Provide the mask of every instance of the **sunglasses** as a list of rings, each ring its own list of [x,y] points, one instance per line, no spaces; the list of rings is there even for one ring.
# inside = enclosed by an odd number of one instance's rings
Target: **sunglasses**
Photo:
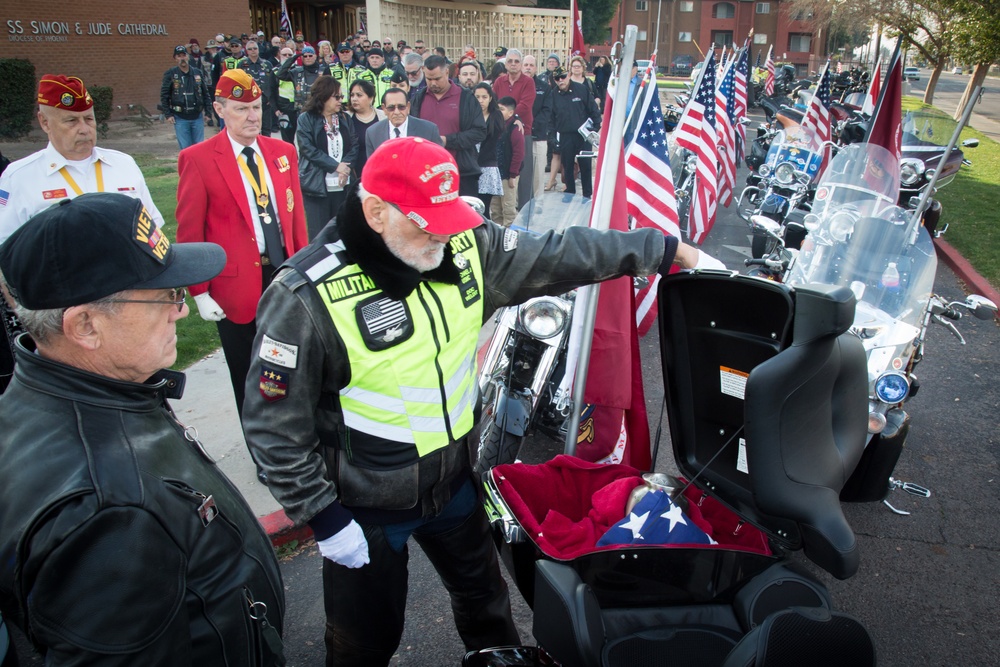
[[[167,300],[144,300],[118,299],[108,300],[109,303],[134,303],[157,304],[163,305],[170,304],[177,307],[178,312],[182,311],[184,306],[187,293],[186,288],[174,288],[170,290],[170,298]]]
[[[566,79],[568,76],[568,74],[561,74],[563,75],[553,76],[554,80],[559,81]]]
[[[385,111],[389,112],[396,111],[402,111],[406,109],[408,105],[406,104],[390,104],[384,106]]]

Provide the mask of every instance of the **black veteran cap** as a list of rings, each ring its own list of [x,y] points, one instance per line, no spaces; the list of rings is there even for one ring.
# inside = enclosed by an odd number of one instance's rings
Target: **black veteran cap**
[[[0,245],[0,268],[15,300],[26,308],[34,310],[64,308],[89,303],[123,290],[173,288],[205,282],[219,274],[226,262],[225,250],[213,243],[171,243],[157,226],[140,200],[118,193],[90,193],[53,205],[30,219]]]

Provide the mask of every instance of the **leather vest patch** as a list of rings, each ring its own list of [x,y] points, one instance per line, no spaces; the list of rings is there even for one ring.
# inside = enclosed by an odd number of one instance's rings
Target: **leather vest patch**
[[[394,300],[380,293],[359,302],[355,310],[359,330],[366,347],[372,351],[381,351],[408,340],[414,334],[414,325],[406,302]]]

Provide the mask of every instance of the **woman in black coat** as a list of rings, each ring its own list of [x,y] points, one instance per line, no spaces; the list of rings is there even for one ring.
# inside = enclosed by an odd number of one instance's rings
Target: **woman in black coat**
[[[351,120],[342,110],[342,97],[339,81],[329,76],[317,78],[299,116],[296,134],[299,156],[299,177],[304,200],[308,236],[311,241],[327,223],[335,216],[344,200],[346,188],[350,181],[351,165],[356,159],[359,148],[353,132]]]

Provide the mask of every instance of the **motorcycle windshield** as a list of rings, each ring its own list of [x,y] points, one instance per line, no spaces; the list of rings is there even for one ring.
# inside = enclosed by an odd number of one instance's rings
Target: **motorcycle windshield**
[[[806,221],[809,234],[789,274],[787,284],[817,283],[849,287],[858,299],[854,327],[864,341],[869,354],[869,370],[874,376],[890,367],[900,371],[918,334],[926,304],[932,293],[936,266],[936,256],[930,236],[924,227],[911,224],[913,213],[895,205],[894,184],[898,168],[892,155],[882,147],[866,144],[854,144],[843,149],[835,158],[819,184],[813,214]],[[881,163],[882,170],[871,168]]]
[[[799,125],[794,125],[778,131],[773,139],[766,158],[766,164],[774,171],[780,164],[787,163],[791,165],[795,171],[805,175],[810,182],[817,178],[823,161],[823,155],[821,151],[821,142],[817,138],[814,132]]]
[[[902,158],[922,161],[925,169],[936,169],[941,155],[946,148],[957,126],[957,122],[950,116],[934,108],[929,107],[905,112],[902,119]],[[935,186],[941,187],[951,182],[958,173],[964,154],[960,148],[954,147]]]
[[[534,198],[528,201],[517,214],[512,224],[514,228],[538,234],[553,231],[560,232],[572,226],[588,226],[591,212],[591,200],[575,194],[547,194]]]

